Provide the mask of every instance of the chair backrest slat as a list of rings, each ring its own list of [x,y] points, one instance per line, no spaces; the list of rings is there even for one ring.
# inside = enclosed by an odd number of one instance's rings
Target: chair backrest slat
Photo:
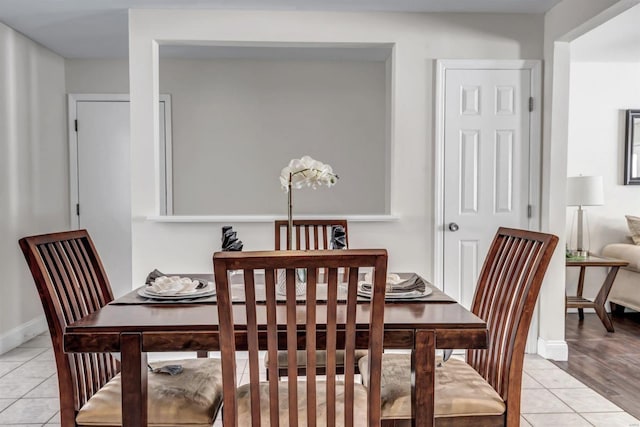
[[[316,326],[316,312],[317,286],[317,269],[310,269],[308,272],[308,278],[306,290],[306,328],[307,332],[306,337],[307,342],[306,357],[307,359],[306,372],[316,372],[316,353],[315,349],[317,345],[316,338],[317,331]],[[315,427],[317,418],[316,408],[317,404],[316,390],[317,384],[316,375],[309,375],[307,379],[307,425],[310,427]]]
[[[326,384],[327,422],[328,426],[334,425],[336,414],[336,404],[335,400],[336,392],[336,366],[337,334],[337,270],[334,268],[330,268],[328,274],[327,304],[326,347]]]
[[[355,357],[357,320],[366,325],[369,332],[370,382],[377,390],[369,390],[368,416],[372,426],[380,423],[380,386],[383,328],[384,296],[386,281],[387,254],[385,250],[355,250],[333,251],[319,251],[219,252],[213,258],[217,296],[217,302],[223,373],[223,423],[225,427],[237,426],[239,421],[237,411],[235,351],[236,341],[243,342],[245,335],[249,350],[251,426],[261,425],[256,420],[261,418],[258,378],[250,372],[259,368],[253,361],[259,350],[267,350],[269,358],[268,369],[276,369],[278,350],[287,349],[287,364],[290,374],[286,381],[279,381],[276,375],[269,377],[269,417],[271,426],[283,425],[279,418],[280,404],[277,397],[286,383],[288,407],[286,425],[295,426],[302,424],[315,427],[316,420],[326,418],[328,427],[343,422],[336,419],[339,407],[344,410],[344,426],[354,425],[354,388],[353,369]],[[360,303],[369,304],[368,319],[357,319],[358,312],[357,289],[359,274],[364,269],[374,269],[373,301]],[[246,301],[245,305],[231,305],[230,271],[243,270]],[[351,366],[344,383],[345,393],[338,396],[335,365],[336,351],[344,349]],[[298,389],[297,368],[297,350],[307,350],[307,385]],[[327,350],[326,385],[321,385],[316,379],[316,350]],[[296,271],[300,269],[306,270],[306,298],[303,302],[296,294]],[[266,303],[256,304],[254,287],[259,285],[255,276],[264,273]],[[276,289],[279,270],[285,270],[286,290],[285,301],[277,301]],[[346,298],[338,295],[338,273],[341,268],[349,271]],[[298,394],[306,392],[306,408],[298,408]],[[327,287],[326,301],[317,301],[320,287]],[[318,406],[318,391],[326,393],[326,406]],[[306,419],[298,420],[300,409],[306,409]],[[327,270],[327,274],[321,275],[320,270]],[[241,315],[243,306],[247,313]],[[266,328],[261,326],[266,318]]]
[[[19,242],[39,293],[49,328],[57,367],[60,396],[61,420],[63,425],[74,425],[76,412],[83,406],[94,393],[119,372],[119,363],[109,354],[65,354],[63,348],[63,334],[66,326],[92,313],[113,300],[113,295],[105,272],[94,245],[86,230],[64,232],[22,238]]]
[[[489,333],[489,347],[485,350],[467,350],[467,360],[489,383],[500,395],[507,404],[507,412],[519,413],[520,395],[524,349],[533,311],[545,273],[557,243],[557,237],[549,234],[517,229],[500,228],[497,233],[490,247],[479,277],[471,311],[487,322]]]
[[[258,368],[259,364],[258,355],[258,338],[255,289],[254,282],[254,278],[249,269],[245,271],[246,277],[244,290],[246,297],[247,336],[248,354],[248,362],[250,369],[250,383],[252,388],[251,393],[251,405],[259,407],[260,403],[259,396],[259,381]],[[260,418],[253,419],[253,427],[261,427]]]
[[[294,296],[286,298],[286,328],[288,368],[288,378],[287,376],[288,387],[289,427],[297,427],[298,423],[297,416],[297,362],[296,358],[297,350],[297,325],[296,312],[297,302],[295,297],[296,293],[296,273],[295,269],[288,268],[286,271],[286,292],[288,296]]]
[[[265,289],[267,313],[267,338],[268,356],[269,364],[268,369],[276,373],[278,362],[278,328],[276,314],[276,310],[275,275],[277,270],[268,267],[265,271]],[[276,375],[269,376],[270,412],[270,426],[279,427],[279,398],[278,394],[279,380]]]
[[[347,320],[345,328],[345,349],[344,364],[345,402],[353,401],[354,397],[355,356],[356,314],[357,292],[357,287],[349,287],[347,290]],[[353,406],[349,405],[345,407],[344,425],[347,427],[352,427],[354,422],[354,415]],[[358,281],[358,273],[355,269],[350,272],[350,281]]]

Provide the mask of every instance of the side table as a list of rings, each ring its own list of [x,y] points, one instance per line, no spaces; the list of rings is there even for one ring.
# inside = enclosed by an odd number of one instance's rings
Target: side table
[[[584,319],[583,308],[594,308],[601,321],[608,332],[614,332],[614,328],[610,318],[605,308],[605,304],[615,278],[620,267],[628,266],[628,261],[609,258],[600,257],[590,254],[585,257],[566,258],[566,267],[580,267],[579,277],[576,296],[566,296],[566,309],[571,308],[577,308],[580,320]],[[609,267],[610,269],[595,299],[592,301],[583,297],[583,292],[585,272],[587,267]]]

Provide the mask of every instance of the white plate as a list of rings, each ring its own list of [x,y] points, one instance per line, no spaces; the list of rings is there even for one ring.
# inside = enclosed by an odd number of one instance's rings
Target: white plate
[[[137,292],[140,296],[147,298],[158,299],[185,299],[198,298],[215,295],[216,291],[213,283],[209,282],[207,286],[201,289],[198,289],[193,292],[188,293],[174,294],[166,294],[168,293],[160,294],[156,293],[146,287],[139,288]]]
[[[418,298],[430,295],[432,292],[432,288],[426,287],[424,291],[413,290],[406,292],[393,292],[385,293],[385,300],[406,299],[411,299]],[[358,295],[363,296],[361,297],[371,298],[372,293],[364,290],[358,285]]]

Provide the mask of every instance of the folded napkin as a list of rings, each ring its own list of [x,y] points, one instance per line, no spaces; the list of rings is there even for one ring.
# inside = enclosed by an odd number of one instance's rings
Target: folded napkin
[[[187,277],[173,276],[166,276],[155,268],[147,277],[145,282],[149,289],[158,294],[163,294],[167,295],[176,294],[189,294],[206,287],[208,283],[206,281],[199,279],[192,279]]]
[[[191,279],[186,277],[174,276],[161,276],[154,280],[154,282],[146,288],[157,294],[162,295],[186,295],[194,293],[203,288],[204,288],[200,281]]]
[[[392,273],[387,275],[386,282],[386,293],[404,293],[414,291],[424,292],[426,288],[424,281],[416,274],[412,274],[409,278],[403,279],[397,274]],[[366,273],[363,281],[359,282],[360,289],[365,292],[372,292],[373,285],[372,287],[373,280],[372,273]]]
[[[168,374],[172,376],[179,374],[184,370],[182,365],[176,364],[172,364],[166,365],[159,367],[153,368],[150,364],[146,364],[149,370],[149,372],[158,373]]]

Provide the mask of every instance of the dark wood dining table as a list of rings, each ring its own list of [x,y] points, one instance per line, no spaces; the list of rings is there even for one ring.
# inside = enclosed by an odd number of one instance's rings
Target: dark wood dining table
[[[215,302],[210,299],[194,300],[188,303],[145,300],[133,291],[69,326],[64,330],[64,351],[70,353],[121,352],[123,427],[138,427],[147,425],[147,352],[188,351],[219,351],[218,316]],[[432,290],[431,295],[422,298],[387,301],[385,305],[384,349],[410,349],[415,374],[412,380],[412,412],[414,426],[434,426],[435,349],[487,348],[488,336],[486,323],[436,288],[427,283],[427,287]],[[358,304],[357,318],[356,347],[366,348],[368,340],[369,304]],[[238,298],[238,310],[233,312],[236,323],[241,324],[245,316]],[[266,325],[266,312],[258,310],[259,323]],[[278,318],[286,319],[285,304],[277,314]],[[246,343],[237,342],[237,350],[246,350]],[[305,325],[301,323],[299,336],[304,336]],[[326,318],[319,306],[318,319]],[[298,310],[305,311],[302,303]],[[206,278],[212,275],[198,275]]]

